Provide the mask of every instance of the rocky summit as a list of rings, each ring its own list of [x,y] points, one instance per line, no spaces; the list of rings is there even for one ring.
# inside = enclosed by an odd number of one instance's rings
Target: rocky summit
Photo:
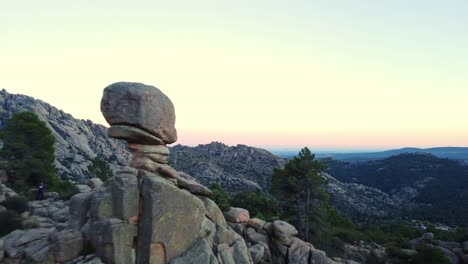
[[[110,163],[111,167],[115,170],[121,166],[126,165],[130,156],[129,152],[125,149],[125,144],[118,140],[109,137],[107,129],[104,126],[96,124],[89,120],[77,120],[70,115],[42,101],[28,96],[11,94],[2,89],[0,92],[0,128],[4,127],[8,119],[15,113],[27,111],[34,112],[43,121],[52,132],[55,138],[55,158],[56,174],[63,179],[78,181],[83,181],[86,176],[87,167],[98,154]]]
[[[209,144],[190,147],[179,145],[173,146],[170,161],[174,168],[188,173],[197,179],[201,183],[205,185],[209,185],[214,182],[218,182],[229,192],[233,193],[237,191],[262,189],[263,191],[268,192],[272,174],[274,169],[283,167],[287,160],[274,155],[268,151],[263,149],[240,145],[230,147],[222,143],[214,142]]]

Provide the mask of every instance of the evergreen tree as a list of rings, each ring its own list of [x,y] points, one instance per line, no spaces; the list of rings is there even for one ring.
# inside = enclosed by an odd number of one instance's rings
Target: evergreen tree
[[[271,192],[277,200],[282,212],[282,218],[290,221],[298,229],[300,237],[309,242],[309,229],[313,222],[320,222],[320,210],[321,201],[326,201],[329,197],[320,187],[325,181],[320,174],[325,168],[325,165],[315,159],[315,155],[306,147],[299,152],[298,156],[289,161],[283,169],[275,169],[272,178]]]
[[[242,191],[238,192],[234,195],[230,201],[232,207],[240,207],[248,210],[252,218],[256,217],[265,220],[270,221],[279,216],[278,208],[274,200],[262,193],[260,189],[258,189],[254,192],[250,191]]]
[[[88,168],[87,174],[92,178],[98,178],[102,180],[104,182],[106,181],[113,176],[112,170],[110,168],[109,164],[103,159],[99,156],[96,156],[96,157],[88,167],[87,170]]]
[[[231,208],[230,204],[229,197],[227,193],[219,183],[215,182],[210,186],[210,190],[212,191],[213,195],[211,198],[218,206],[222,212],[226,212]]]
[[[23,112],[13,115],[6,123],[6,125],[0,133],[0,138],[3,142],[3,147],[0,151],[0,155],[5,161],[6,168],[9,172],[9,180],[14,188],[18,191],[24,191],[27,187],[36,186],[41,182],[52,185],[57,183],[57,179],[54,173],[55,168],[54,163],[54,138],[51,132],[47,127],[45,123],[40,120],[36,114],[29,112]]]

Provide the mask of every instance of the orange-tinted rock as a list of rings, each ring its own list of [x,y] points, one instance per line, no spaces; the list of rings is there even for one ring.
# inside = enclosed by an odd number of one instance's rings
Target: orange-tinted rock
[[[107,122],[111,125],[125,125],[140,128],[162,140],[167,144],[174,143],[177,139],[177,132],[175,128],[175,112],[174,107],[170,99],[156,87],[139,83],[127,82],[117,82],[106,87],[101,102],[101,110]]]

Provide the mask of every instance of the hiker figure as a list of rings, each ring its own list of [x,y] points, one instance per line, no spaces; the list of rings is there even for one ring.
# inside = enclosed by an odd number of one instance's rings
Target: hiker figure
[[[44,186],[43,182],[40,182],[38,186],[37,194],[36,199],[39,200],[43,200],[44,198]]]

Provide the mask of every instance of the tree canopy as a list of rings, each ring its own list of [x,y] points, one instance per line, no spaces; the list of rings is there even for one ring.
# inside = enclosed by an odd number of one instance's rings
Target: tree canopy
[[[106,181],[113,176],[112,170],[111,170],[109,165],[102,157],[98,156],[96,156],[96,157],[88,167],[87,170],[88,168],[87,174],[92,178],[98,178],[102,180],[104,182]]]
[[[35,186],[40,182],[52,184],[57,181],[54,172],[55,168],[54,163],[54,137],[44,122],[39,119],[37,115],[31,112],[22,112],[14,115],[6,122],[6,126],[0,132],[0,138],[3,142],[3,147],[0,151],[0,155],[6,163],[6,168],[9,172],[9,181],[16,190],[22,191],[29,186]]]
[[[326,181],[320,174],[325,168],[325,165],[315,159],[315,155],[306,147],[300,151],[298,155],[288,162],[283,169],[275,169],[272,178],[271,192],[277,200],[282,212],[282,218],[288,220],[297,227],[301,238],[308,240],[310,222],[317,218],[319,211],[315,209],[320,206],[319,202],[328,199],[328,195],[319,187]]]

